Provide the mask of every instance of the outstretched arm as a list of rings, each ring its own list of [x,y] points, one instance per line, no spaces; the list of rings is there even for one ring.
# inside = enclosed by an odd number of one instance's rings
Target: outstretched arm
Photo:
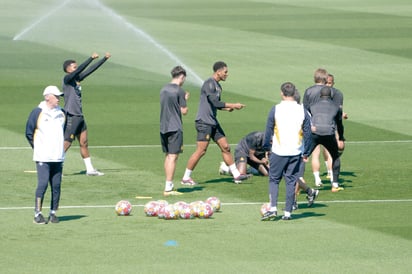
[[[110,53],[106,53],[104,57],[96,63],[91,66],[84,71],[79,74],[79,81],[81,81],[83,80],[92,73],[100,67],[105,62],[111,57],[111,55]],[[98,58],[98,54],[94,53],[91,58],[96,59]]]
[[[245,107],[246,107],[246,105],[239,103],[227,103],[226,101],[225,106],[222,110],[233,111],[234,109],[239,110]]]
[[[81,64],[78,66],[76,70],[68,74],[64,77],[64,82],[65,84],[69,83],[78,77],[83,70],[95,59],[98,58],[98,55],[94,53],[94,54]]]

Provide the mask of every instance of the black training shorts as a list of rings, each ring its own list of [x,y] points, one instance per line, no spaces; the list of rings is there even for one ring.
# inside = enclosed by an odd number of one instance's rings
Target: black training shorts
[[[196,120],[197,140],[198,141],[210,141],[210,139],[214,140],[216,142],[221,138],[225,137],[225,134],[223,130],[220,125],[221,124],[214,125],[210,125],[197,121]]]
[[[183,152],[183,132],[181,131],[174,131],[176,132],[160,133],[160,134],[162,149],[164,153],[171,154],[179,154]]]
[[[75,140],[76,136],[79,136],[81,132],[87,130],[87,126],[83,116],[75,116],[68,114],[67,117],[66,127],[64,135],[65,141],[73,142]]]

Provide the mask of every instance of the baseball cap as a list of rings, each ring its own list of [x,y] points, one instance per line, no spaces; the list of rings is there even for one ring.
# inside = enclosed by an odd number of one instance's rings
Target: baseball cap
[[[60,96],[64,94],[55,86],[48,86],[44,89],[43,96],[50,94],[52,94],[56,96]]]

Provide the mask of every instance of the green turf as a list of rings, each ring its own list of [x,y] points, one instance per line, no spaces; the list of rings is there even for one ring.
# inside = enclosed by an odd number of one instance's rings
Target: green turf
[[[411,58],[412,4],[405,0],[352,0],[263,0],[259,1],[211,0],[70,1],[61,10],[59,1],[1,0],[0,22],[0,88],[2,95],[0,114],[0,228],[1,234],[0,273],[331,273],[409,273],[411,266],[412,221],[409,217],[412,200],[410,157],[412,136],[409,83],[412,66]],[[300,209],[294,213],[292,222],[260,222],[259,208],[268,198],[266,178],[257,176],[241,185],[232,184],[230,177],[217,175],[217,169],[221,158],[218,148],[213,144],[192,175],[200,184],[195,187],[183,187],[178,182],[195,145],[194,119],[197,112],[200,80],[210,76],[212,63],[220,58],[229,64],[229,78],[223,85],[223,100],[246,103],[247,107],[240,111],[219,113],[219,118],[231,144],[236,144],[238,140],[251,131],[264,129],[266,117],[271,106],[279,101],[279,85],[285,81],[295,82],[301,92],[313,83],[312,74],[317,67],[324,67],[336,76],[336,85],[345,95],[344,110],[350,114],[345,123],[347,146],[342,159],[341,180],[346,190],[336,194],[329,192],[330,186],[323,175],[325,186],[313,208],[307,208],[303,194],[299,196]],[[112,59],[83,83],[83,99],[94,166],[107,174],[98,178],[85,176],[77,142],[68,152],[64,170],[59,224],[40,226],[32,224],[33,205],[36,175],[27,171],[33,171],[32,153],[24,137],[24,127],[29,112],[40,102],[42,89],[49,84],[60,85],[63,76],[62,61],[71,58],[82,61],[93,52],[112,52]],[[174,182],[184,196],[168,198],[168,202],[205,200],[209,196],[218,196],[223,202],[222,212],[214,214],[212,219],[166,221],[143,216],[143,206],[148,200],[135,199],[136,195],[151,196],[153,200],[161,199],[164,184],[163,157],[159,144],[159,90],[169,79],[169,71],[179,60],[190,70],[185,88],[190,91],[189,113],[184,119],[184,153],[180,156]],[[134,205],[132,217],[117,217],[114,212],[114,204],[121,199],[130,200]],[[315,184],[308,164],[305,177],[310,185]],[[284,184],[281,184],[280,202],[284,201]],[[47,192],[45,209],[51,197]]]

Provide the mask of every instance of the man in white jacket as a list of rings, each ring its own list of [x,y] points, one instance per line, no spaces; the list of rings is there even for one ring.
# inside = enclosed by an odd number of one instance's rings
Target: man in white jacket
[[[305,110],[303,106],[297,103],[294,97],[297,91],[293,83],[287,82],[281,85],[281,95],[282,101],[273,107],[269,113],[266,125],[265,137],[263,147],[266,151],[270,151],[269,184],[269,193],[271,208],[262,218],[263,221],[268,220],[274,220],[277,216],[277,205],[279,189],[279,184],[282,178],[285,178],[286,188],[286,200],[284,214],[281,220],[290,220],[294,201],[295,186],[298,179],[300,165],[302,160],[306,161],[310,154],[311,142],[311,127],[309,114]],[[303,146],[303,139],[305,143]]]
[[[59,107],[59,101],[62,94],[56,86],[47,86],[43,93],[44,99],[29,115],[26,125],[26,137],[33,150],[33,159],[36,163],[38,182],[35,194],[35,214],[33,222],[37,224],[44,224],[48,222],[55,223],[59,222],[56,212],[58,208],[60,199],[62,171],[65,153],[64,152],[64,130],[66,118],[65,112]],[[43,217],[42,210],[43,200],[49,181],[51,186],[51,195],[50,214],[47,222]]]

